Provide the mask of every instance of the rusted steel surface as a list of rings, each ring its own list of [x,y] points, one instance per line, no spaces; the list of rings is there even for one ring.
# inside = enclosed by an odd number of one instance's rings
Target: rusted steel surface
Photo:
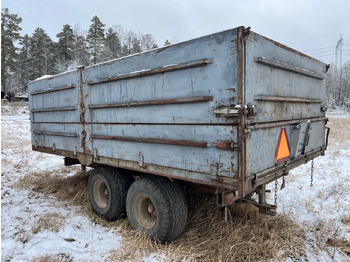
[[[237,132],[239,152],[238,153],[238,178],[240,182],[239,187],[235,190],[238,191],[240,196],[245,196],[246,187],[244,182],[246,178],[246,148],[245,129],[246,119],[245,110],[241,110],[239,117],[240,124],[238,126],[238,132]],[[237,89],[240,90],[238,98],[239,104],[244,108],[246,104],[245,89],[245,58],[246,60],[245,51],[246,53],[245,47],[245,43],[244,28],[238,28],[237,33],[237,46],[236,44],[237,52],[237,72],[238,76],[237,81]]]
[[[207,147],[208,143],[206,142],[198,142],[182,140],[170,140],[151,138],[134,137],[116,136],[108,136],[94,135],[89,136],[93,139],[111,140],[126,141],[130,142],[151,143],[163,144],[176,145],[182,146],[199,147]]]
[[[296,120],[280,121],[265,123],[259,124],[261,123],[253,124],[248,124],[248,126],[246,126],[250,129],[264,129],[278,127],[289,125],[299,124],[300,123],[305,122],[305,119],[294,119]],[[327,122],[328,118],[324,117],[318,117],[314,118],[311,118],[307,119],[308,121],[313,122],[322,121],[325,123]]]
[[[34,113],[50,112],[63,111],[73,111],[79,109],[76,107],[59,107],[57,108],[51,108],[35,109],[31,109],[31,112]]]
[[[308,103],[321,103],[324,102],[320,99],[308,99],[297,97],[290,97],[272,96],[258,95],[254,97],[256,101],[265,101],[284,102],[289,102]]]
[[[169,46],[87,67],[80,67],[76,70],[52,77],[31,82],[29,86],[33,150],[65,156],[69,164],[78,163],[93,166],[104,164],[136,171],[155,174],[203,185],[213,191],[214,188],[230,196],[229,202],[244,196],[256,187],[275,179],[296,166],[325,152],[325,125],[327,121],[324,110],[325,76],[327,65],[255,33],[248,28],[239,27],[233,29]],[[275,152],[282,126],[285,130],[291,149],[290,159],[276,166]],[[308,144],[301,149],[298,142],[306,140]],[[310,137],[305,137],[305,126],[309,126]]]
[[[211,101],[213,100],[213,96],[202,96],[200,97],[181,98],[175,99],[156,100],[146,101],[132,101],[125,103],[105,104],[94,105],[94,104],[89,105],[89,108],[92,109],[113,108],[123,107],[140,106],[157,105],[176,104],[187,103],[206,102]]]
[[[213,63],[213,59],[199,59],[201,60],[192,61],[184,63],[172,65],[165,65],[161,67],[152,69],[142,69],[138,71],[124,74],[121,74],[114,77],[112,77],[101,79],[97,79],[87,82],[88,85],[93,85],[107,82],[120,80],[124,80],[132,78],[147,76],[178,70],[186,69],[194,67],[202,66],[204,65]]]
[[[52,132],[46,132],[38,131],[34,130],[33,133],[38,135],[42,135],[57,136],[72,137],[77,137],[80,135],[72,133],[68,133]]]

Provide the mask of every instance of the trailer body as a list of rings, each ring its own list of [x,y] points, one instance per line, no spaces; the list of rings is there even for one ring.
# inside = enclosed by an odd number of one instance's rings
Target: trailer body
[[[248,194],[288,173],[288,171],[325,153],[326,147],[325,86],[326,64],[258,34],[247,28],[239,27],[211,35],[86,67],[80,66],[76,70],[29,82],[30,113],[33,150],[63,156],[67,165],[76,164],[87,166],[105,165],[189,182],[214,192],[224,192],[220,203],[225,205]],[[278,160],[279,150],[287,150],[287,155]],[[229,200],[224,196],[230,192]],[[281,142],[286,147],[281,149]]]

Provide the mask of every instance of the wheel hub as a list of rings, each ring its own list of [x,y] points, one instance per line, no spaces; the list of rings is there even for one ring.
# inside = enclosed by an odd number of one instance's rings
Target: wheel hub
[[[109,198],[110,198],[109,194],[109,190],[106,184],[102,179],[98,179],[94,184],[94,188],[93,192],[95,201],[100,208],[105,208],[108,206],[109,202]]]
[[[149,229],[153,228],[156,223],[157,219],[157,212],[155,207],[153,203],[150,198],[149,198],[145,195],[139,195],[136,199],[134,207],[134,210],[135,216],[137,220],[141,227],[145,229]]]

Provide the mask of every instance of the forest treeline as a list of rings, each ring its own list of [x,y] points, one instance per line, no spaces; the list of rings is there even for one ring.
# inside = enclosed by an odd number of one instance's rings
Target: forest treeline
[[[51,75],[74,69],[79,65],[89,65],[152,49],[158,47],[152,34],[135,33],[134,31],[125,29],[122,25],[115,25],[110,27],[106,27],[98,16],[93,16],[89,30],[84,30],[78,25],[72,26],[68,24],[63,25],[61,31],[56,34],[57,42],[52,40],[43,28],[38,27],[30,37],[28,34],[21,36],[21,28],[22,18],[15,14],[11,14],[7,8],[3,8],[1,14],[1,89],[6,92],[10,91],[15,92],[25,92],[27,87],[28,82],[44,75]],[[168,40],[163,45],[171,44]]]
[[[61,32],[56,33],[57,42],[53,41],[48,35],[43,28],[38,27],[31,36],[20,34],[22,18],[15,14],[11,14],[7,8],[3,8],[1,15],[1,83],[2,91],[11,91],[17,93],[22,91],[26,91],[28,82],[44,75],[51,75],[74,69],[79,65],[89,65],[152,49],[158,47],[154,38],[151,34],[136,33],[126,29],[119,25],[108,27],[96,16],[92,18],[90,26],[87,31],[81,28],[77,24],[73,27],[68,24],[63,25]],[[327,97],[326,102],[333,107],[334,105],[350,107],[350,61],[348,61],[339,68],[332,66],[328,72],[326,82]],[[171,44],[168,40],[163,45]]]

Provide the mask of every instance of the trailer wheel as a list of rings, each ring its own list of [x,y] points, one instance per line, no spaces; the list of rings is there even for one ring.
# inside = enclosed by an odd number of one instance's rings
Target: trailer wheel
[[[172,181],[167,178],[148,175],[146,175],[133,182],[129,189],[126,202],[127,216],[130,223],[133,229],[143,232],[151,239],[169,243],[181,234],[187,222],[187,205],[186,200],[181,188],[176,182]]]
[[[88,192],[90,201],[93,209],[95,213],[109,221],[115,220],[126,214],[126,198],[127,192],[133,180],[132,176],[123,172],[124,171],[118,169],[106,166],[99,166],[93,170],[89,178],[88,185]]]

